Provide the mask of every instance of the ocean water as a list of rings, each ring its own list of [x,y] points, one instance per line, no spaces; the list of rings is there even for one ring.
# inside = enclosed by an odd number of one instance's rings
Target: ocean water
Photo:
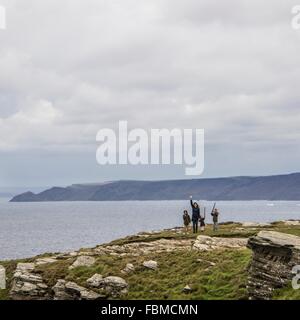
[[[7,199],[0,199],[0,260],[29,257],[46,252],[62,252],[74,250],[85,247],[90,247],[143,231],[150,231],[173,227],[182,225],[182,210],[187,209],[191,212],[189,201],[139,201],[117,202],[61,202],[39,203],[9,203]],[[231,221],[243,222],[247,221],[260,222],[268,222],[291,219],[300,219],[300,202],[275,202],[271,203],[266,201],[221,201],[216,204],[220,212],[220,222]],[[205,206],[210,214],[213,202],[200,201],[201,207]],[[211,217],[207,213],[207,222],[211,223]]]

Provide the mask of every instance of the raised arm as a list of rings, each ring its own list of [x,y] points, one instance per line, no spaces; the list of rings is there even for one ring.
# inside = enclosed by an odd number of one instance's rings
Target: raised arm
[[[193,209],[194,204],[192,198],[192,196],[190,196],[190,203]]]

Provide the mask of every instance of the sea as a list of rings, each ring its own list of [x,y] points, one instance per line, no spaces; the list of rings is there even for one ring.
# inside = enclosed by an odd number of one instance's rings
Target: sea
[[[0,260],[25,258],[48,252],[65,252],[92,247],[123,237],[141,232],[160,230],[166,228],[171,228],[182,225],[182,214],[184,209],[191,211],[189,201],[133,201],[111,202],[53,202],[31,203],[12,203],[6,198],[0,198]],[[220,212],[220,222],[234,221],[239,222],[271,222],[281,220],[300,219],[300,201],[218,201],[216,205]],[[215,202],[199,201],[203,215],[205,206],[207,214],[206,222],[211,223],[210,212]]]

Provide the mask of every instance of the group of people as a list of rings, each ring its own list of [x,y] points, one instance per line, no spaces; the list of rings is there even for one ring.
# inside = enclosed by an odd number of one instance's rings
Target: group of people
[[[205,222],[206,216],[206,208],[204,208],[202,217],[200,207],[197,202],[193,202],[192,196],[190,196],[190,201],[192,209],[192,216],[191,218],[187,210],[184,210],[183,219],[185,230],[187,232],[192,221],[193,229],[193,233],[198,233],[198,226],[200,222],[200,231],[205,231],[205,226],[206,226]],[[218,229],[219,213],[218,209],[214,207],[211,213],[211,214],[213,221],[213,231],[217,231]]]

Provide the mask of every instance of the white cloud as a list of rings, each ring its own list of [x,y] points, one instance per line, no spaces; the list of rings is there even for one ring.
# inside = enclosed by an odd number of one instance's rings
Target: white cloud
[[[0,133],[3,138],[0,143],[0,151],[38,148],[47,145],[53,150],[84,149],[95,143],[95,135],[100,128],[117,126],[118,121],[125,119],[134,127],[196,127],[206,129],[207,143],[217,147],[225,143],[249,145],[263,146],[267,141],[273,145],[291,144],[300,156],[298,145],[300,62],[300,33],[290,27],[292,1],[276,1],[217,0],[145,0],[43,0],[1,0],[7,9],[8,30],[0,33]]]
[[[30,101],[25,101],[23,107],[13,114],[5,118],[0,118],[0,136],[5,138],[0,140],[0,148],[4,150],[11,150],[20,147],[24,148],[28,147],[37,146],[42,142],[52,139],[51,133],[55,133],[55,127],[57,127],[57,123],[62,116],[61,111],[54,108],[51,102],[43,100],[37,101],[28,100]]]

